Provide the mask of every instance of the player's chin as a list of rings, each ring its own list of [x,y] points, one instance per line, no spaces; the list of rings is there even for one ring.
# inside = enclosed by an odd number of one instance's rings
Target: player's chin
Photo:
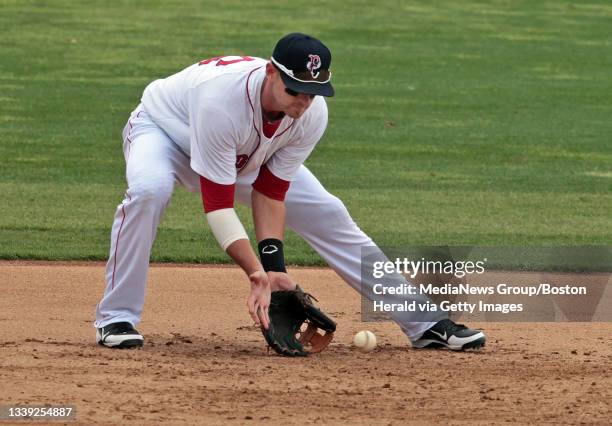
[[[286,115],[294,119],[298,119],[299,118],[303,115],[306,110],[306,108],[291,108],[286,111]]]

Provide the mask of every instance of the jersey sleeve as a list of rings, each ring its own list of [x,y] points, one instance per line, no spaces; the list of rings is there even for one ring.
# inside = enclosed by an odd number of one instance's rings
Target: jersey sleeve
[[[254,189],[272,199],[279,201],[284,201],[285,197],[290,185],[290,181],[280,179],[271,172],[265,164],[261,166],[258,176],[252,185]]]
[[[196,173],[214,183],[225,185],[235,184],[236,179],[236,145],[239,138],[237,128],[230,114],[222,108],[211,104],[211,100],[206,98],[199,89],[195,88],[190,90],[189,97],[189,122],[191,157],[190,166]]]
[[[202,176],[200,176],[200,186],[202,199],[205,213],[209,213],[213,211],[230,208],[234,207],[235,184],[225,185],[216,183],[209,180]]]
[[[305,161],[323,135],[327,126],[328,117],[326,104],[323,99],[317,99],[320,101],[306,119],[306,121],[300,132],[292,142],[275,152],[266,164],[270,172],[278,178],[287,181],[291,181],[299,168]],[[314,103],[311,107],[315,107]]]

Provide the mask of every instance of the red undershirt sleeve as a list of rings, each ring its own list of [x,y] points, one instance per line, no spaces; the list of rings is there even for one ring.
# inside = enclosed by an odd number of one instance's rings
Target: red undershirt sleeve
[[[200,176],[200,180],[201,192],[205,213],[208,213],[217,210],[234,207],[234,202],[235,184],[223,185],[225,184],[219,184]]]
[[[288,190],[290,185],[290,181],[283,180],[275,176],[268,168],[265,164],[261,166],[258,176],[252,186],[254,189],[272,199],[279,201],[284,201],[286,193]]]

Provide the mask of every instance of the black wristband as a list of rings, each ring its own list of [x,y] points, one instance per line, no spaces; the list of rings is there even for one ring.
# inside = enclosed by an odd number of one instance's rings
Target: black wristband
[[[283,242],[280,240],[272,238],[261,240],[258,245],[258,250],[260,258],[264,271],[286,272],[283,248]]]

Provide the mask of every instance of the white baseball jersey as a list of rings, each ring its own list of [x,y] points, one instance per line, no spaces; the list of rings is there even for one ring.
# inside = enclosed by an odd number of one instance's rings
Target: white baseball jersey
[[[190,156],[190,166],[198,174],[215,183],[227,185],[235,183],[238,174],[247,174],[265,164],[276,177],[290,182],[323,134],[327,124],[327,107],[323,97],[317,96],[303,115],[298,120],[285,116],[272,138],[265,137],[262,128],[261,90],[265,75],[266,60],[252,57],[228,56],[201,61],[167,78],[154,81],[145,89],[142,99],[143,106],[154,122],[165,131],[184,153]]]

